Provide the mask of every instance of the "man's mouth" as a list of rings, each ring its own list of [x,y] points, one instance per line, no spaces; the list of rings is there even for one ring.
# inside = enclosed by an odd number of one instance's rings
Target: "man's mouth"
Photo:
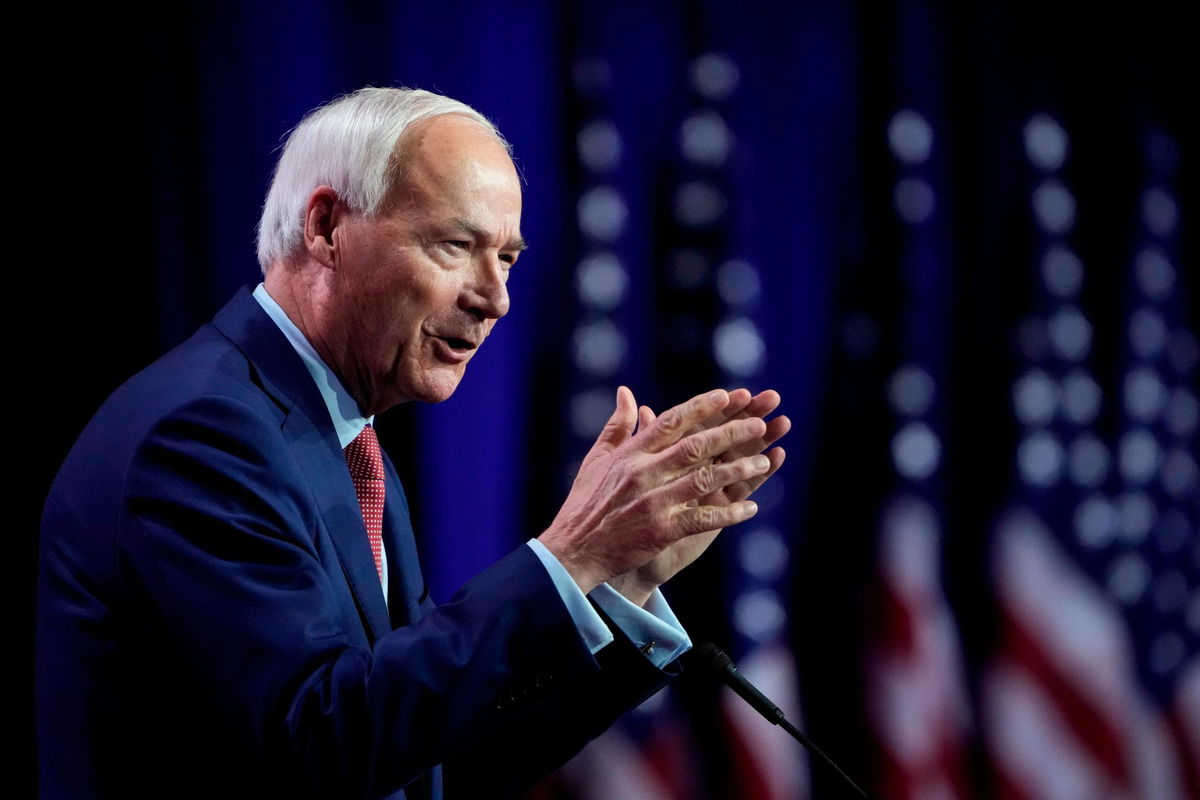
[[[454,336],[435,335],[431,338],[435,345],[434,349],[437,356],[441,361],[450,364],[464,364],[472,355],[474,350],[478,347],[478,343],[466,338]]]
[[[443,340],[453,349],[457,351],[467,351],[476,349],[477,344],[469,340],[462,338],[450,336],[439,336],[438,338]]]

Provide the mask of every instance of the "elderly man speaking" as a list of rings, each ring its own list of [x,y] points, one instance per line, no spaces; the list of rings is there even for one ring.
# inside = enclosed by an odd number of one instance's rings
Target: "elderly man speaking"
[[[505,142],[485,118],[457,101],[422,91],[367,88],[311,112],[291,134],[280,158],[259,225],[263,284],[238,294],[209,324],[114,393],[83,432],[55,481],[43,516],[37,650],[40,780],[43,797],[376,798],[501,797],[533,784],[670,678],[673,661],[691,645],[657,588],[702,553],[721,528],[749,519],[757,508],[747,497],[782,464],[783,450],[769,447],[789,428],[774,392],[711,391],[657,416],[624,388],[550,528],[471,580],[448,604],[434,605],[424,589],[403,489],[374,437],[373,416],[401,402],[446,400],[510,303],[505,281],[525,246],[520,231],[521,187]]]

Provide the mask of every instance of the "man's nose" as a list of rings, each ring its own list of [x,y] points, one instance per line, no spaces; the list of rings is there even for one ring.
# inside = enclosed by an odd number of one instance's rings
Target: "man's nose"
[[[510,308],[510,301],[506,286],[507,266],[497,258],[480,259],[474,273],[473,278],[465,288],[460,302],[465,309],[481,320],[495,320],[505,315]]]

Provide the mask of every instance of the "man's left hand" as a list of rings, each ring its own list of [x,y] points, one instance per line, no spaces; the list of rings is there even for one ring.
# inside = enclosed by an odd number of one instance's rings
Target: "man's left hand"
[[[721,532],[717,529],[683,538],[665,549],[649,562],[610,581],[610,585],[631,601],[642,606],[656,589],[701,555]],[[781,400],[777,391],[768,390],[753,396],[745,389],[731,390],[728,406],[696,426],[690,433],[715,427],[729,420],[755,417],[764,418],[777,408]],[[694,502],[700,505],[724,505],[745,500],[779,469],[785,458],[785,451],[779,446],[764,453],[771,462],[768,471],[751,479],[728,485]],[[790,430],[791,422],[785,415],[768,420],[764,436],[718,455],[713,462],[722,463],[763,452]],[[657,418],[653,411],[647,406],[640,406],[638,420],[638,432],[645,429]]]

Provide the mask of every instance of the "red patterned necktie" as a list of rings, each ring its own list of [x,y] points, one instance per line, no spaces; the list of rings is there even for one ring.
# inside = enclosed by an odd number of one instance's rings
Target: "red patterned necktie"
[[[372,426],[368,425],[360,433],[344,450],[345,455],[362,514],[378,574],[382,583],[382,524],[385,493],[384,471],[382,457],[377,438]]]

